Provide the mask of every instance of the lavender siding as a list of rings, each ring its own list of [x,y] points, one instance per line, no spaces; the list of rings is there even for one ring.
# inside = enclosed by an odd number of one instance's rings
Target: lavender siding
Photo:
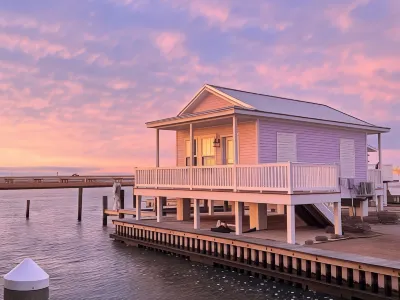
[[[295,133],[297,137],[297,158],[299,162],[316,163],[340,163],[340,138],[354,139],[355,143],[356,168],[355,173],[358,180],[367,180],[367,172],[366,133],[358,131],[339,129],[332,127],[319,126],[297,122],[282,121],[269,119],[270,120],[260,120],[260,130],[259,134],[260,138],[260,163],[272,163],[277,161],[277,132]]]

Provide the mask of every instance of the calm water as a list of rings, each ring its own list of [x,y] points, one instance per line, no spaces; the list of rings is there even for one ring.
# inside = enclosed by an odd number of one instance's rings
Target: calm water
[[[111,208],[111,189],[84,189],[83,220],[80,225],[77,221],[77,190],[0,191],[0,275],[9,271],[25,257],[32,257],[50,276],[50,291],[52,300],[107,299],[190,299],[194,300],[203,299],[330,299],[333,298],[310,292],[305,292],[280,284],[200,265],[184,260],[162,254],[117,244],[108,238],[113,229],[111,224],[106,228],[101,227],[101,199],[103,195],[109,195]],[[31,199],[31,217],[29,221],[25,220],[25,199]],[[130,189],[126,189],[126,207],[131,207],[132,194]],[[3,299],[3,286],[1,285],[0,299]]]

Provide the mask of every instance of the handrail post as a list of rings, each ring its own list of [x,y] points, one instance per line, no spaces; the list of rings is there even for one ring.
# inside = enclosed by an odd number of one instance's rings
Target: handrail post
[[[233,191],[236,192],[237,190],[237,165],[233,165],[232,173],[233,179],[232,177],[233,181],[232,179],[233,185]]]
[[[190,190],[194,189],[193,188],[193,169],[191,165],[189,171],[190,183],[189,181],[190,186]]]
[[[158,181],[159,183],[158,176],[159,175],[158,172],[159,174],[158,166],[155,171],[155,186],[156,190],[158,187]]]
[[[288,168],[288,194],[293,194],[293,167],[292,162],[289,161],[287,166]]]
[[[341,184],[340,179],[341,181],[340,172],[340,166],[337,162],[335,165],[336,169],[336,191],[340,192],[341,190]]]

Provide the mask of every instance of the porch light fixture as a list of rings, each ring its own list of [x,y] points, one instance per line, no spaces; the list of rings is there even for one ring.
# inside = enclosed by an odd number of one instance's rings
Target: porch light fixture
[[[215,138],[213,142],[213,147],[220,147],[220,139],[216,138]]]

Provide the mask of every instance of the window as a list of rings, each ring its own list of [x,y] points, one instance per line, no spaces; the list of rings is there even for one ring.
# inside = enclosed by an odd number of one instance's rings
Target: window
[[[213,144],[214,138],[210,137],[208,138],[202,138],[201,141],[201,147],[202,161],[202,165],[205,166],[215,165],[215,149],[213,146]]]
[[[186,140],[185,143],[185,157],[186,166],[190,166],[190,140]],[[193,141],[193,165],[196,166],[197,164],[197,141],[195,138]]]
[[[234,164],[234,149],[233,138],[231,137],[225,137],[223,140],[224,159],[224,164]]]
[[[340,139],[340,170],[341,174],[340,177],[345,178],[355,178],[355,144],[353,139]]]
[[[292,133],[282,133],[278,132],[277,135],[277,162],[296,162],[297,160],[297,149],[296,134]]]

